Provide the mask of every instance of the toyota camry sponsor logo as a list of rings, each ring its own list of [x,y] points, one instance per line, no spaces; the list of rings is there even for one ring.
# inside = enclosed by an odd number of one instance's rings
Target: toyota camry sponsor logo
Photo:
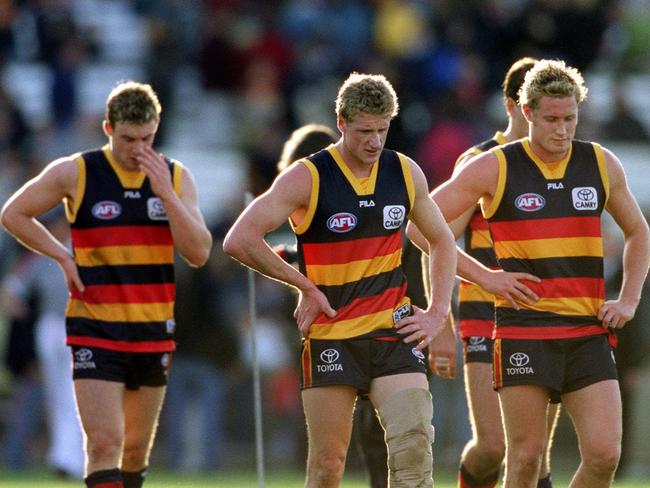
[[[148,217],[152,220],[168,220],[166,210],[163,203],[161,199],[157,197],[152,197],[147,200],[147,207]]]
[[[396,229],[402,226],[404,222],[406,214],[406,210],[404,206],[400,205],[388,205],[383,208],[383,225],[385,229]]]
[[[598,196],[595,188],[591,187],[577,187],[572,189],[572,197],[573,205],[576,210],[587,211],[592,210],[596,210],[598,205]]]
[[[532,367],[528,366],[530,362],[530,358],[527,354],[520,352],[515,353],[511,354],[508,360],[511,366],[506,368],[506,374],[511,375],[531,374],[535,372]]]
[[[357,218],[354,214],[346,212],[341,212],[333,215],[327,220],[327,228],[331,231],[337,233],[343,233],[348,232],[352,230],[356,227],[357,223]]]
[[[481,336],[470,336],[467,347],[467,352],[487,352],[487,347],[486,338]]]
[[[116,202],[107,200],[105,201],[101,201],[97,203],[93,206],[91,211],[93,216],[98,219],[103,220],[109,220],[117,218],[122,212],[122,208],[120,204]]]
[[[520,210],[527,212],[533,212],[541,210],[545,206],[546,202],[543,196],[536,193],[525,193],[518,196],[515,200],[515,206]]]
[[[320,361],[325,364],[317,364],[317,371],[320,373],[325,373],[337,371],[342,371],[343,369],[341,364],[337,362],[340,357],[340,353],[336,349],[328,348],[330,349],[323,350],[320,354]]]

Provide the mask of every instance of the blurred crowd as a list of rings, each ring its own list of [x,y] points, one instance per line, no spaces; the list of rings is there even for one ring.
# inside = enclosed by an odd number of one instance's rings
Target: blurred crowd
[[[650,112],[633,87],[650,87],[650,6],[643,0],[267,0],[0,0],[0,200],[4,200],[23,182],[56,157],[103,143],[100,129],[105,95],[119,79],[132,78],[151,83],[164,106],[157,144],[192,168],[201,163],[200,175],[219,172],[219,157],[235,162],[242,184],[204,187],[198,177],[199,193],[235,192],[229,200],[205,210],[216,242],[209,265],[197,270],[178,265],[177,307],[178,345],[160,428],[162,437],[154,453],[175,469],[206,470],[250,461],[254,434],[249,311],[245,270],[221,253],[220,239],[243,203],[242,192],[261,193],[274,177],[283,142],[294,128],[311,121],[335,126],[333,103],[338,85],[352,71],[382,73],[395,85],[401,112],[392,125],[387,146],[412,156],[423,168],[432,188],[449,176],[456,158],[467,148],[493,134],[503,124],[499,85],[508,66],[517,57],[562,58],[596,82],[577,137],[635,145],[649,143]],[[3,233],[0,237],[0,276],[3,305],[0,314],[0,440],[0,464],[16,470],[43,461],[48,442],[39,426],[39,411],[45,416],[49,409],[43,359],[36,346],[35,329],[46,303],[41,289],[25,286],[16,294],[14,284],[28,274],[35,261]],[[304,445],[297,365],[298,338],[291,320],[294,299],[284,286],[256,277],[258,308],[255,324],[262,375],[267,453],[273,461],[303,465]],[[648,408],[650,381],[650,340],[645,322],[650,318],[647,295],[634,322],[622,332],[619,363],[626,406],[626,428],[650,430],[649,421],[634,423]],[[461,377],[452,384],[433,379],[437,439],[434,451],[437,461],[455,464],[469,433],[465,412]],[[650,477],[649,461],[641,459],[634,439],[626,434],[623,467]],[[50,467],[78,474],[48,456]],[[615,242],[611,247],[612,263],[620,260]],[[612,285],[620,278],[615,267],[609,271]],[[282,231],[270,239],[286,239]],[[200,155],[195,162],[183,154]]]

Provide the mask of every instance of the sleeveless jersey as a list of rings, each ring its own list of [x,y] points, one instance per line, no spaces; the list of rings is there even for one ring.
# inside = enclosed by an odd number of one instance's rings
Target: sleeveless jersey
[[[525,283],[541,298],[531,305],[520,303],[521,311],[513,310],[504,299],[497,297],[495,338],[528,339],[555,339],[579,337],[607,333],[596,316],[604,300],[603,250],[601,231],[601,214],[606,204],[609,190],[605,159],[602,148],[596,143],[574,141],[566,157],[554,165],[546,165],[531,151],[529,138],[493,149],[499,161],[499,176],[494,199],[485,211],[499,264],[506,271],[531,273],[542,279],[541,283]]]
[[[82,293],[76,291],[71,294],[66,311],[67,344],[127,352],[166,352],[176,349],[173,337],[175,326],[173,315],[175,294],[173,241],[164,206],[152,190],[144,172],[127,172],[118,165],[106,145],[103,149],[85,152],[76,156],[79,175],[75,208],[65,205],[70,224],[74,258],[86,290]],[[182,169],[181,163],[167,161],[173,180],[175,191],[179,193]]]
[[[365,189],[344,163],[338,151],[332,145],[302,161],[311,172],[312,180],[311,200],[304,219],[294,230],[297,236],[299,268],[326,296],[337,314],[333,319],[321,313],[310,328],[309,337],[317,339],[344,339],[356,337],[398,337],[394,322],[410,314],[410,299],[406,296],[407,282],[401,266],[404,224],[413,204],[414,192],[409,163],[403,155],[386,149],[373,167]]]
[[[459,287],[459,316],[460,336],[464,339],[474,336],[487,337],[492,337],[494,326],[494,296],[475,284],[461,279]],[[466,253],[487,267],[495,270],[498,266],[487,222],[484,218],[478,205],[464,232],[464,249]],[[494,137],[482,142],[471,148],[461,155],[456,162],[457,167],[467,161],[472,157],[507,142],[505,138],[501,132],[497,132]]]

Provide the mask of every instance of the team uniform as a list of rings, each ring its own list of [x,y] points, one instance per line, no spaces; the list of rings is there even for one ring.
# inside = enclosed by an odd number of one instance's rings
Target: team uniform
[[[172,352],[175,348],[174,335],[175,323],[173,314],[175,297],[173,240],[163,204],[153,192],[144,172],[128,172],[119,165],[107,147],[75,155],[79,175],[75,206],[66,205],[66,213],[70,223],[75,262],[85,289],[83,294],[76,290],[71,293],[66,310],[67,344],[73,347],[73,378],[91,378],[124,382],[129,389],[137,389],[140,385],[161,386],[165,384]],[[182,164],[167,160],[176,193],[180,192]]]
[[[401,265],[404,224],[413,204],[414,192],[409,163],[403,155],[385,148],[367,179],[358,180],[345,164],[336,148],[332,145],[301,161],[309,170],[312,177],[311,199],[303,221],[293,227],[297,238],[299,270],[324,293],[337,313],[332,319],[323,314],[317,317],[302,345],[302,388],[327,385],[352,385],[362,393],[367,393],[372,378],[408,372],[426,372],[424,355],[413,346],[403,342],[393,324],[411,313],[410,298],[406,295],[407,283]]]
[[[466,363],[471,362],[491,363],[493,350],[494,310],[494,296],[475,284],[461,279],[459,287],[459,322],[460,336],[463,343],[464,359]],[[478,205],[466,228],[464,236],[464,249],[467,254],[489,268],[497,269],[498,265],[487,223],[482,214]],[[507,142],[502,132],[498,131],[492,138],[480,143],[463,153],[456,162],[456,167],[474,156]]]
[[[493,372],[495,389],[508,385],[539,384],[549,388],[555,401],[563,393],[574,391],[602,380],[617,378],[612,351],[613,335],[602,326],[597,314],[605,298],[601,215],[607,201],[609,189],[605,158],[602,148],[596,143],[573,141],[570,151],[562,161],[552,164],[544,164],[531,150],[528,138],[492,149],[498,159],[499,169],[497,188],[492,202],[484,210],[500,267],[509,272],[525,272],[541,277],[541,283],[526,283],[541,298],[531,306],[520,302],[521,310],[512,309],[505,299],[497,297]]]

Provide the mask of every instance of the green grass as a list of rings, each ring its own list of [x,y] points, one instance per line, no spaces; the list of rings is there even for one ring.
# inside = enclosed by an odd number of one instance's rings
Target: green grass
[[[172,473],[159,468],[154,468],[145,484],[145,488],[258,488],[259,484],[255,470],[229,470],[200,475]],[[61,481],[49,473],[41,470],[34,470],[18,473],[11,473],[4,471],[0,471],[0,488],[71,488],[84,486],[80,481]],[[265,476],[265,488],[303,488],[303,473],[295,471],[266,471]],[[340,488],[368,488],[369,484],[364,473],[351,472],[346,474]],[[452,473],[434,473],[435,488],[457,488]],[[615,482],[613,488],[647,488],[649,485],[647,480],[635,482]],[[568,475],[560,474],[554,477],[554,488],[566,488],[569,480]]]

